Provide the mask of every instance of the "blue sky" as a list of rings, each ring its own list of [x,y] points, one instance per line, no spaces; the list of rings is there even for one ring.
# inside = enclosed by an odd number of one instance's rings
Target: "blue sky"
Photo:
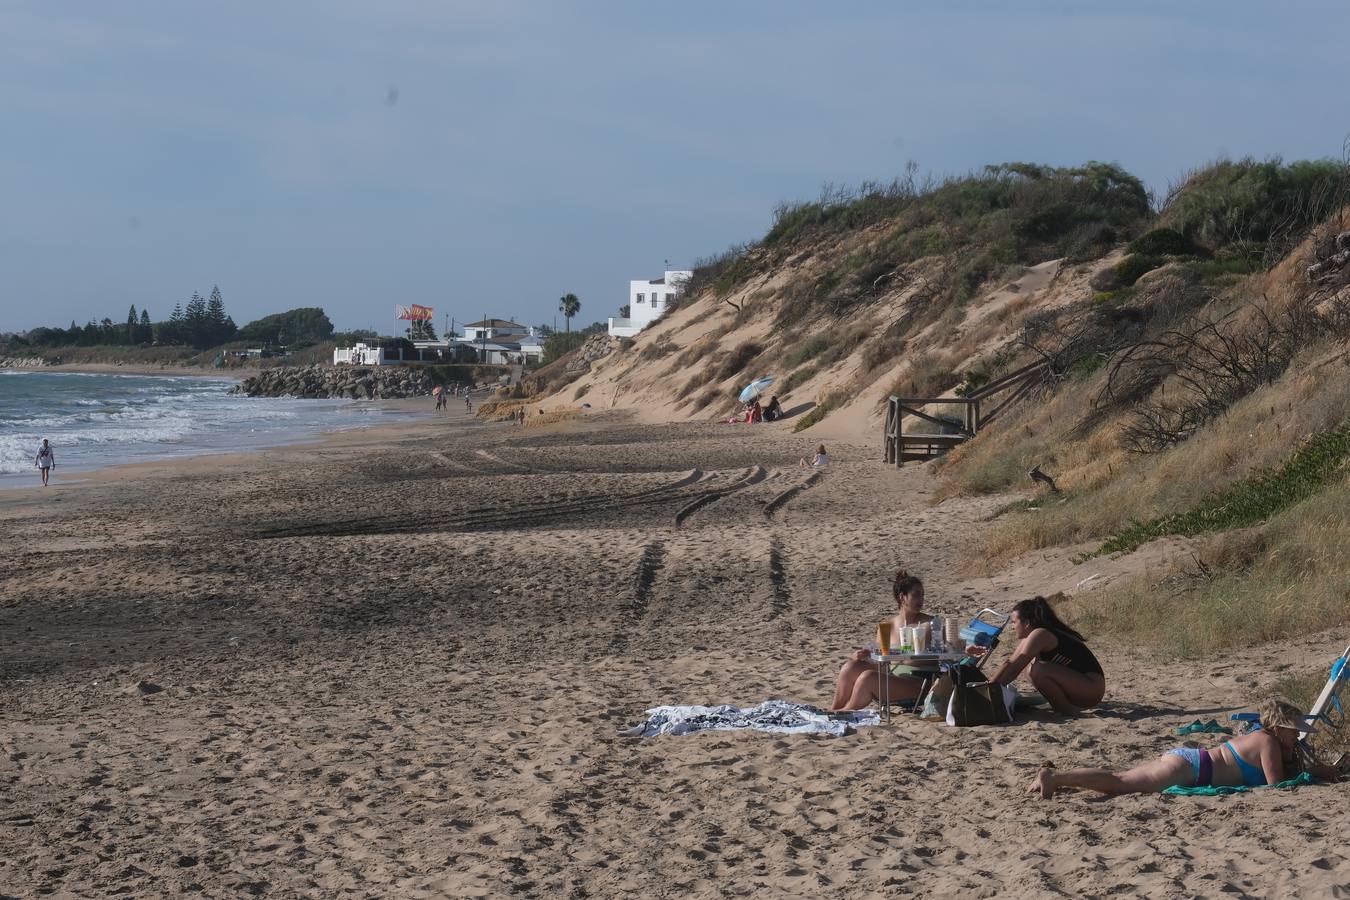
[[[339,328],[391,328],[394,303],[423,303],[462,320],[488,314],[552,322],[560,294],[575,291],[583,300],[582,323],[616,314],[631,278],[648,277],[764,234],[778,201],[814,198],[823,183],[890,179],[912,159],[926,172],[949,173],[1011,159],[1070,165],[1092,158],[1119,162],[1159,191],[1185,170],[1220,155],[1338,156],[1350,125],[1346,79],[1350,5],[1342,3],[1149,2],[897,3],[719,2],[357,2],[0,2],[0,331],[125,315],[130,303],[163,319],[176,302],[218,284],[237,323],[296,306],[323,306]]]

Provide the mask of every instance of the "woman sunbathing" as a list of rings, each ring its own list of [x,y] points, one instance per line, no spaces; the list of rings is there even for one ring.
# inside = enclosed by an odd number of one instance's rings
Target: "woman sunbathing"
[[[1101,768],[1081,768],[1060,772],[1050,767],[1042,768],[1027,790],[1048,799],[1061,788],[1085,788],[1109,795],[1158,792],[1170,787],[1239,786],[1252,787],[1279,783],[1300,769],[1295,746],[1304,717],[1302,712],[1287,702],[1272,698],[1259,708],[1261,729],[1235,738],[1212,750],[1183,747],[1171,750],[1156,760],[1118,774]],[[1309,767],[1316,776],[1330,775],[1334,779],[1334,769],[1325,773],[1313,771],[1319,767]]]
[[[839,674],[832,706],[833,712],[866,708],[879,694],[878,666],[871,662],[871,649],[860,649],[844,664]],[[924,600],[924,589],[921,580],[904,570],[896,573],[893,585],[893,594],[899,610],[891,621],[896,634],[901,627],[913,627],[930,622],[932,617],[921,612]],[[917,698],[922,685],[922,679],[901,675],[887,675],[890,680],[889,695],[893,700],[912,700]]]
[[[1081,635],[1059,619],[1045,598],[1040,596],[1017,603],[1011,615],[1011,623],[1020,642],[1011,657],[996,670],[990,682],[1009,685],[1026,669],[1034,686],[1058,712],[1074,715],[1101,702],[1105,691],[1104,671]]]

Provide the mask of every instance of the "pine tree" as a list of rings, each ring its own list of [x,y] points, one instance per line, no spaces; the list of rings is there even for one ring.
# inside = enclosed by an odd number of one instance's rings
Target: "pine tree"
[[[151,343],[153,340],[153,328],[149,314],[147,309],[142,308],[140,315],[139,325],[137,331],[137,343]]]
[[[138,323],[137,312],[133,303],[130,308],[126,324],[125,340],[129,344],[135,344],[137,341],[137,331]]]
[[[207,316],[207,301],[195,290],[186,307],[184,314],[183,331],[184,342],[196,347],[204,347],[204,339],[208,337],[209,327]]]
[[[208,336],[208,345],[214,345],[233,339],[236,328],[231,318],[226,314],[221,293],[218,286],[214,286],[206,307],[206,313]]]
[[[178,344],[183,342],[184,336],[185,314],[180,302],[176,302],[168,322],[161,326],[159,342],[165,344]]]

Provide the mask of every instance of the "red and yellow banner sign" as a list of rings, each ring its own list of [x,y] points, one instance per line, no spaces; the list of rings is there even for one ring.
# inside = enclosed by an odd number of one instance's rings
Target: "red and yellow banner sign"
[[[433,318],[433,308],[414,304],[410,306],[397,305],[396,310],[397,318],[401,320],[409,320],[413,321],[430,320]]]

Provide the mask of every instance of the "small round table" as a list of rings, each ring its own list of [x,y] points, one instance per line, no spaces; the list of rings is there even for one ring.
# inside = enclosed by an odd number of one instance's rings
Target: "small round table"
[[[878,675],[878,692],[882,718],[886,722],[890,722],[890,667],[896,665],[905,665],[915,670],[915,677],[925,678],[925,686],[940,674],[942,662],[957,662],[966,655],[963,651],[945,650],[935,650],[922,653],[893,651],[883,656],[879,651],[872,651],[871,658],[877,665]],[[919,709],[926,691],[921,688],[919,696],[916,700],[915,709]]]

